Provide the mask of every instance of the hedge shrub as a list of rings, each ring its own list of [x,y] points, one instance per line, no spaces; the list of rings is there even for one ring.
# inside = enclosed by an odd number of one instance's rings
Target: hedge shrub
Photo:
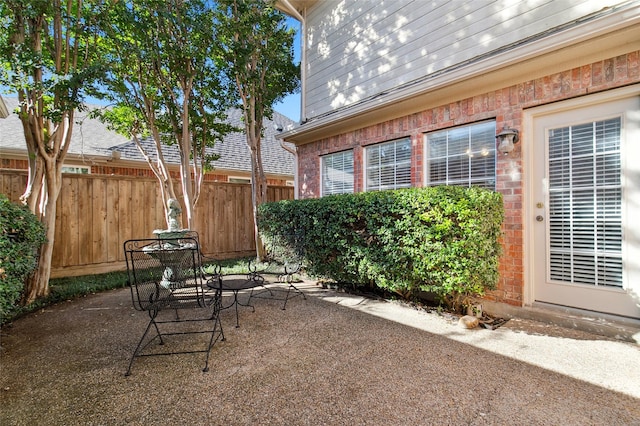
[[[15,305],[22,293],[25,281],[30,273],[34,271],[37,265],[37,257],[38,249],[46,240],[44,227],[38,220],[26,207],[13,203],[4,195],[0,193],[0,320],[4,319]]]
[[[335,195],[316,199],[288,200],[260,205],[259,211],[259,229],[267,250],[280,261],[292,256],[301,256],[308,274],[358,286],[370,287],[375,286],[405,295],[421,291],[433,292],[444,301],[455,304],[462,296],[481,295],[488,289],[494,289],[498,278],[498,262],[501,252],[500,235],[504,214],[501,194],[483,189],[443,186],[390,191]]]

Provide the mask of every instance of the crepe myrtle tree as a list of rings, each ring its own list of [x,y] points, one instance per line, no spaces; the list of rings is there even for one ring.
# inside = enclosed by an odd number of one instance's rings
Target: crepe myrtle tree
[[[286,15],[275,9],[273,0],[218,0],[216,18],[216,45],[218,52],[215,56],[220,63],[220,67],[227,79],[229,96],[237,102],[242,110],[246,135],[246,142],[250,153],[252,169],[252,196],[257,260],[264,260],[264,250],[259,237],[257,217],[258,206],[266,201],[267,189],[267,181],[262,162],[261,147],[261,140],[263,133],[263,117],[271,118],[273,113],[273,105],[289,94],[294,93],[299,89],[300,66],[294,63],[293,43],[296,31],[286,26]]]
[[[177,146],[180,156],[180,180],[182,191],[182,205],[186,213],[187,227],[193,229],[193,218],[204,176],[211,162],[219,157],[206,150],[223,139],[224,135],[236,129],[223,122],[227,104],[213,58],[213,2],[198,0],[125,0],[113,4],[105,18],[106,47],[109,70],[103,84],[103,98],[111,102],[112,107],[102,111],[100,115],[112,129],[133,139],[159,182],[166,213],[168,199],[177,198],[163,150],[165,146]],[[139,139],[150,135],[155,143],[153,153],[145,150]]]
[[[101,40],[97,19],[107,6],[103,1],[85,0],[3,0],[0,4],[0,20],[2,27],[0,34],[0,84],[6,92],[18,96],[19,106],[16,111],[22,123],[28,154],[28,182],[21,199],[38,218],[46,228],[46,241],[39,250],[38,268],[26,281],[22,303],[27,304],[49,293],[49,281],[55,233],[56,205],[62,184],[62,167],[70,145],[75,111],[82,110],[84,97],[91,92],[95,79],[102,73]]]

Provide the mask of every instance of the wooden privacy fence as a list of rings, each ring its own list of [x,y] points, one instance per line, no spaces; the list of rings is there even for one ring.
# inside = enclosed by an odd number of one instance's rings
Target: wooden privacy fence
[[[125,176],[83,175],[65,174],[63,178],[61,193],[57,204],[56,230],[52,263],[52,277],[86,275],[124,269],[123,242],[129,239],[153,237],[153,230],[167,228],[158,183],[155,179]],[[255,253],[251,190],[251,185],[210,182],[204,182],[196,211],[193,229],[199,232],[203,253],[220,259],[247,256]],[[26,187],[27,172],[0,170],[0,193],[7,195],[10,200],[17,201]],[[293,187],[268,187],[268,201],[276,201],[293,198]]]

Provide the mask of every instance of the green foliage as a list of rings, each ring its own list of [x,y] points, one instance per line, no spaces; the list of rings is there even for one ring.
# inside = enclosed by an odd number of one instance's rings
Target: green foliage
[[[274,104],[299,89],[300,79],[300,67],[294,63],[293,46],[295,31],[286,26],[286,16],[275,8],[275,0],[217,0],[215,12],[217,53],[215,57],[227,81],[226,92],[229,98],[242,108],[247,144],[250,153],[252,174],[252,196],[254,213],[260,204],[266,201],[267,193],[267,181],[262,163],[261,140],[263,133],[263,119],[272,117]],[[258,261],[263,259],[263,246],[256,233],[256,248]],[[254,214],[254,224],[257,228],[257,216]]]
[[[299,90],[300,78],[300,66],[294,63],[293,47],[295,31],[286,26],[286,15],[276,9],[274,0],[253,0],[249,1],[227,0],[218,0],[217,4],[216,17],[216,44],[217,50],[216,59],[228,82],[228,96],[238,101],[247,113],[250,105],[255,109],[255,117],[248,117],[260,126],[263,115],[271,118],[273,105],[289,94]]]
[[[5,195],[0,194],[0,320],[4,319],[5,315],[13,308],[20,296],[26,279],[35,269],[37,265],[37,256],[39,247],[46,241],[44,227],[38,220],[26,207],[11,203]]]
[[[65,2],[42,0],[2,0],[0,4],[0,87],[2,91],[18,97],[20,101],[18,116],[22,122],[29,161],[29,179],[24,193],[25,201],[31,210],[38,213],[48,231],[50,241],[43,248],[44,252],[34,280],[29,280],[24,293],[28,302],[47,294],[51,266],[48,261],[54,246],[55,224],[55,207],[61,184],[61,170],[68,152],[73,131],[75,111],[82,110],[85,96],[91,95],[97,80],[104,72],[101,38],[102,31],[95,24],[111,3],[100,0],[70,0]]]
[[[159,0],[123,0],[111,4],[101,23],[105,33],[103,47],[110,67],[102,82],[103,93],[96,95],[110,101],[114,107],[100,112],[99,116],[110,128],[138,142],[140,135],[152,136],[155,147],[148,150],[138,143],[138,147],[148,158],[148,164],[158,178],[165,200],[175,196],[172,180],[169,175],[163,145],[176,146],[180,154],[180,177],[183,189],[180,202],[187,212],[188,226],[192,224],[195,203],[201,190],[202,174],[213,167],[211,163],[220,157],[209,150],[227,134],[239,130],[224,122],[229,104],[215,59],[215,38],[213,10],[215,3],[207,0],[173,1]],[[157,164],[150,159],[156,157]]]
[[[335,195],[317,199],[289,200],[265,204],[259,207],[259,223],[262,237],[268,251],[281,260],[296,255],[302,258],[308,274],[365,287],[378,287],[405,295],[422,291],[433,292],[444,301],[456,304],[461,296],[481,295],[488,289],[494,289],[498,278],[498,260],[501,253],[500,236],[504,214],[501,194],[483,189],[444,186],[429,188],[416,188],[404,190]]]
[[[104,47],[109,69],[103,82],[103,93],[96,94],[116,105],[115,111],[106,111],[100,115],[113,129],[126,136],[139,135],[171,135],[161,141],[168,145],[179,145],[185,158],[195,158],[200,162],[206,147],[212,147],[216,141],[221,141],[225,134],[237,130],[221,122],[226,118],[227,97],[222,93],[222,85],[214,57],[215,38],[212,3],[204,0],[181,2],[158,0],[119,1],[111,6],[101,22],[106,32]],[[183,147],[179,142],[183,137],[186,124],[191,145]]]
[[[96,18],[103,14],[108,5],[98,0],[66,2],[62,4],[45,0],[22,1],[18,0],[5,0],[0,3],[0,20],[3,29],[0,33],[0,83],[8,93],[19,94],[33,103],[44,102],[44,111],[40,111],[43,117],[57,124],[63,119],[64,113],[81,107],[84,96],[92,91],[94,82],[104,71],[100,46],[99,30],[96,26]]]

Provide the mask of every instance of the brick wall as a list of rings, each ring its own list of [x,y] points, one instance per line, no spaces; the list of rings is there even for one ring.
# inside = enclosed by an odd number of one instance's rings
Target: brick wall
[[[4,158],[0,160],[0,169],[15,170],[28,170],[28,160],[12,159],[8,159]]]
[[[316,197],[320,196],[320,156],[347,149],[354,149],[354,187],[356,192],[363,191],[363,147],[373,144],[405,137],[411,137],[413,151],[412,170],[412,186],[423,186],[423,144],[424,133],[487,119],[495,119],[498,132],[504,126],[522,129],[523,109],[640,82],[640,50],[634,52],[582,66],[465,99],[455,100],[448,104],[384,122],[344,134],[331,137],[298,147],[300,198]],[[519,306],[523,303],[523,189],[521,177],[522,160],[520,147],[528,142],[525,135],[521,135],[521,141],[508,156],[499,155],[497,162],[497,190],[503,194],[505,209],[504,235],[503,239],[504,255],[500,263],[500,277],[497,289],[487,298]]]
[[[154,178],[155,176],[149,168],[142,168],[120,167],[109,165],[90,165],[91,174],[114,176],[124,176],[147,177]],[[28,170],[28,160],[12,159],[0,159],[0,170]],[[204,181],[209,182],[229,182],[229,176],[225,174],[210,172],[205,174]],[[286,186],[287,179],[267,178],[267,186]],[[180,176],[179,171],[170,171],[171,176],[179,182]]]

